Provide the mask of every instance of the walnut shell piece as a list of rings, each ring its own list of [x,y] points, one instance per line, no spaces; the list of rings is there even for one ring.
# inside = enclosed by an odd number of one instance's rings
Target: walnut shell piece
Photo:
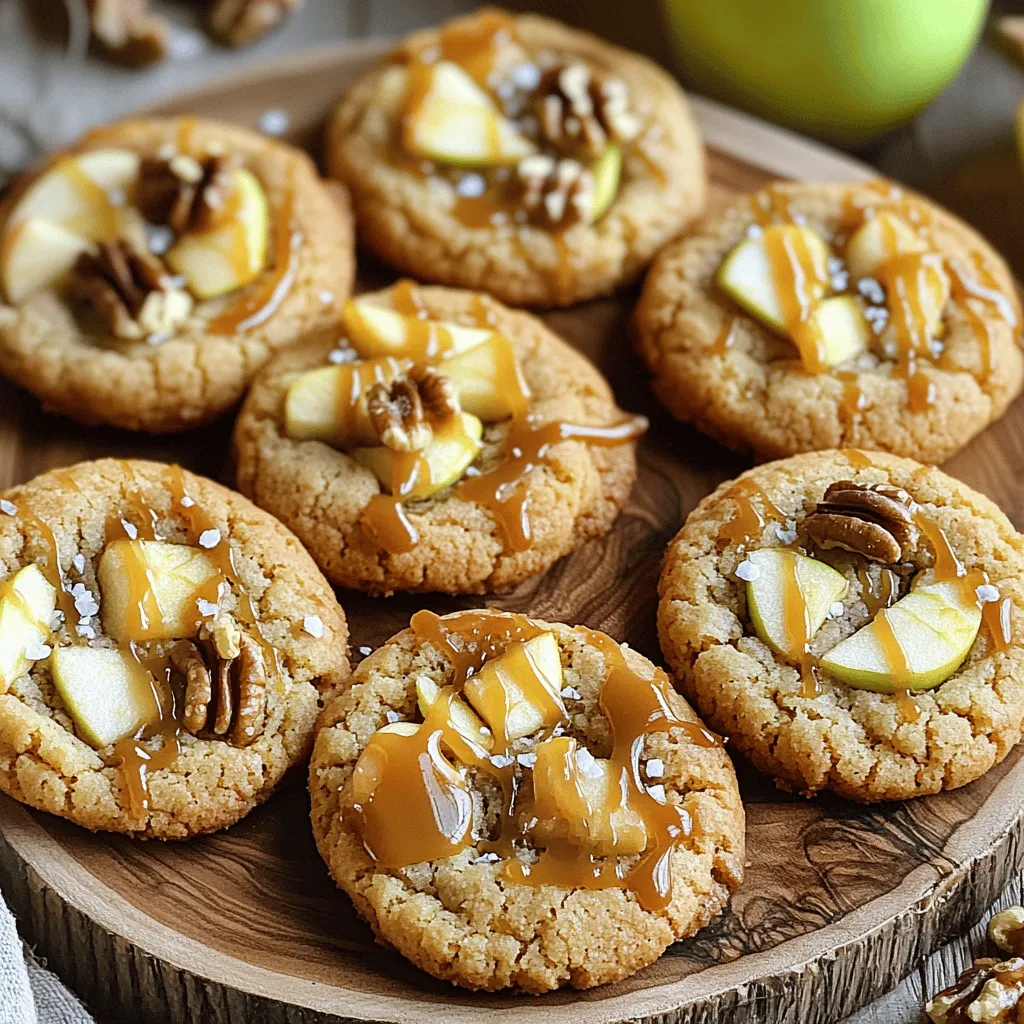
[[[907,491],[884,485],[865,485],[847,481],[839,481],[829,486],[814,512],[803,523],[808,537],[820,548],[842,548],[883,564],[895,564],[907,557],[916,548],[920,533],[914,518],[914,504]]]

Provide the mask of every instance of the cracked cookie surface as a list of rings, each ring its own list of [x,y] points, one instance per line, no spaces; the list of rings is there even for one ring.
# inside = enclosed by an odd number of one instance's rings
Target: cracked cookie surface
[[[371,499],[382,492],[376,476],[348,454],[320,441],[294,441],[285,430],[284,405],[289,385],[303,372],[327,364],[339,341],[336,332],[282,352],[256,379],[238,419],[233,440],[237,487],[259,505],[275,515],[299,536],[327,577],[337,585],[378,593],[400,590],[475,593],[506,587],[547,569],[586,540],[608,531],[630,492],[636,473],[635,442],[605,449],[573,440],[555,444],[518,485],[527,498],[532,538],[526,550],[510,550],[501,525],[485,507],[459,497],[454,486],[406,505],[406,514],[419,536],[407,553],[385,553],[365,532],[359,520]],[[482,319],[508,339],[532,395],[528,412],[539,420],[608,425],[621,418],[608,385],[596,368],[531,315],[509,309],[476,293],[436,287],[417,288],[425,313],[439,320],[474,326]],[[490,469],[498,461],[508,421],[487,425],[475,466]]]
[[[659,249],[703,209],[706,187],[703,147],[686,100],[676,82],[653,62],[551,20],[533,15],[508,15],[488,9],[440,28],[416,33],[404,41],[392,62],[367,74],[348,91],[330,121],[326,143],[327,170],[351,188],[361,242],[386,262],[421,280],[488,291],[509,304],[536,306],[565,305],[608,293],[637,276]],[[401,149],[402,113],[406,95],[400,64],[414,54],[436,51],[446,32],[457,32],[460,39],[481,37],[486,19],[501,18],[499,34],[504,41],[495,57],[491,84],[497,98],[508,97],[528,78],[532,89],[540,60],[575,60],[624,82],[643,127],[639,140],[624,146],[621,184],[612,205],[593,223],[579,223],[555,230],[526,221],[524,211],[496,210],[494,219],[480,213],[478,166],[450,169],[416,159]]]
[[[1019,740],[1024,709],[1024,648],[1020,646],[1019,621],[1024,602],[1024,541],[993,502],[935,468],[885,454],[843,450],[806,454],[758,467],[725,484],[698,505],[668,549],[659,586],[659,633],[663,651],[683,690],[706,720],[782,788],[811,795],[825,788],[860,802],[902,799],[965,785],[999,763]],[[838,481],[905,490],[943,534],[966,571],[982,570],[1007,602],[1009,634],[1001,651],[983,626],[961,666],[940,685],[908,695],[856,689],[819,670],[816,695],[808,695],[799,667],[771,650],[751,623],[741,567],[749,551],[799,544],[845,576],[848,584],[841,614],[827,617],[810,644],[810,653],[820,657],[872,618],[866,602],[875,601],[879,567],[841,549],[820,550],[807,543],[804,526],[829,487]],[[915,573],[932,568],[937,560],[931,542],[922,542],[895,567],[899,596],[905,594]],[[755,505],[744,544],[735,539],[741,501]]]
[[[744,818],[732,765],[722,746],[698,746],[683,727],[649,733],[637,760],[661,780],[667,802],[689,813],[694,826],[689,838],[673,847],[670,857],[671,899],[662,909],[646,910],[635,892],[624,888],[589,889],[512,883],[502,877],[503,866],[479,836],[454,856],[395,869],[378,867],[341,807],[341,793],[371,735],[385,724],[418,719],[416,681],[424,677],[442,688],[451,678],[451,662],[413,629],[401,632],[359,665],[349,686],[326,701],[310,767],[313,830],[321,853],[338,885],[349,895],[378,938],[433,975],[468,988],[494,990],[514,986],[536,994],[568,984],[581,989],[622,979],[657,959],[671,942],[695,933],[719,915],[742,877],[744,861]],[[564,731],[601,759],[612,750],[609,722],[598,703],[610,675],[608,655],[595,641],[608,639],[585,629],[532,621],[557,638],[569,717]],[[520,792],[530,792],[531,756],[537,735],[516,740]],[[634,651],[622,649],[628,669],[643,680],[655,678],[655,666]],[[686,702],[665,686],[672,713],[687,725],[699,722]],[[482,789],[473,798],[482,809],[484,798]],[[449,625],[458,615],[439,619]],[[480,818],[493,823],[486,809]]]
[[[124,341],[76,316],[60,291],[46,286],[14,304],[0,300],[0,372],[38,397],[46,408],[90,424],[106,423],[130,429],[161,433],[188,429],[217,418],[238,402],[255,373],[273,353],[310,331],[338,321],[340,308],[351,287],[354,273],[353,230],[347,195],[341,187],[321,180],[310,157],[298,150],[240,127],[190,118],[119,121],[85,135],[72,153],[109,148],[132,151],[148,158],[186,148],[194,154],[236,154],[262,185],[269,206],[268,251],[271,265],[250,284],[226,296],[196,302],[190,315],[165,338]],[[0,234],[25,190],[38,175],[34,171],[13,188],[0,207]],[[249,313],[243,329],[215,325],[218,318],[236,319],[235,309]]]
[[[974,230],[922,197],[903,192],[888,200],[882,182],[857,185],[778,183],[709,219],[661,252],[647,278],[635,315],[636,347],[653,374],[652,389],[670,412],[732,448],[770,459],[805,451],[852,446],[886,451],[928,462],[942,462],[1000,416],[1020,390],[1024,365],[1019,344],[1020,318],[1013,279],[1003,260]],[[766,209],[782,209],[791,223],[809,227],[840,249],[848,235],[850,214],[891,208],[930,240],[931,247],[947,262],[969,267],[978,292],[1002,296],[997,305],[956,291],[945,304],[941,354],[920,359],[916,396],[898,363],[887,353],[892,327],[865,352],[824,373],[805,373],[792,343],[743,310],[716,284],[716,275],[729,252],[758,227]]]
[[[126,536],[142,530],[151,509],[158,536],[171,543],[195,546],[204,551],[228,544],[233,576],[228,592],[218,589],[218,615],[231,614],[279,665],[267,668],[265,719],[256,737],[243,745],[203,732],[202,738],[188,730],[184,682],[173,680],[178,753],[171,763],[143,774],[148,800],[137,804],[121,762],[124,749],[114,742],[99,748],[81,738],[81,730],[54,682],[50,659],[36,661],[0,694],[0,788],[15,799],[93,829],[164,839],[182,839],[230,826],[267,798],[286,770],[304,760],[311,746],[321,693],[341,685],[348,673],[346,621],[334,595],[296,539],[276,521],[237,494],[209,480],[144,460],[102,460],[48,473],[0,494],[0,586],[26,565],[38,565],[48,577],[62,580],[68,594],[58,605],[68,611],[46,643],[56,651],[116,650],[97,573],[112,525],[127,521]],[[151,640],[130,645],[143,664],[162,663],[174,642]],[[143,757],[157,755],[167,741],[166,736],[139,741]],[[200,510],[206,524],[198,541],[188,517]],[[256,622],[246,625],[240,607],[251,601]],[[178,486],[188,499],[173,506]],[[54,550],[60,562],[60,576],[53,569]]]

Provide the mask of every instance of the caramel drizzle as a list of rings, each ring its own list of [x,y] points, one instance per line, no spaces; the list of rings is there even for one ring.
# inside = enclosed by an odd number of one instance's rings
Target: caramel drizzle
[[[490,755],[467,744],[464,736],[451,730],[452,705],[466,683],[489,660],[505,653],[523,653],[517,646],[545,632],[524,616],[467,612],[443,620],[431,611],[415,613],[410,626],[418,639],[435,647],[451,664],[444,690],[417,733],[396,753],[399,743],[378,732],[367,745],[370,779],[354,777],[349,791],[357,827],[369,852],[384,866],[397,867],[450,855],[471,842],[470,806],[465,778],[453,772],[437,772],[442,743],[452,749],[465,764],[494,778],[502,788],[502,811],[499,837],[478,845],[503,859],[502,876],[507,882],[591,889],[619,887],[634,891],[645,910],[665,908],[672,898],[671,855],[692,832],[693,823],[683,807],[654,799],[639,775],[645,735],[680,728],[695,745],[707,748],[720,746],[720,739],[698,724],[680,719],[670,707],[668,678],[659,670],[647,680],[630,668],[618,644],[603,635],[576,627],[604,655],[607,673],[598,702],[609,722],[612,736],[612,775],[620,784],[609,788],[605,813],[626,806],[640,815],[646,830],[646,847],[633,867],[622,867],[617,857],[598,858],[568,840],[548,840],[532,865],[516,859],[515,850],[529,840],[532,823],[523,824],[521,775],[503,737],[497,735]],[[546,689],[524,658],[514,676],[518,687]],[[388,743],[388,761],[383,764],[378,748]],[[562,708],[562,724],[568,721]]]
[[[869,617],[873,618],[882,610],[891,606],[898,597],[898,580],[895,573],[891,569],[885,568],[881,569],[877,583],[872,578],[867,570],[860,567],[857,572],[861,587],[861,597],[867,609]]]
[[[834,375],[843,385],[842,397],[840,405],[841,412],[848,423],[852,423],[856,417],[866,406],[866,399],[859,385],[859,374],[849,371],[838,371]]]
[[[717,538],[718,545],[721,549],[732,544],[747,547],[752,541],[760,539],[768,521],[784,522],[786,517],[772,501],[767,492],[750,478],[739,481],[724,495],[734,501],[734,514],[720,527]],[[754,503],[755,498],[760,504],[760,510]]]
[[[856,470],[865,469],[873,467],[874,463],[870,456],[862,450],[854,448],[845,448],[840,452],[851,464]]]
[[[789,660],[797,662],[800,668],[802,685],[801,696],[814,697],[820,693],[820,685],[817,678],[814,660],[810,652],[810,642],[812,638],[811,623],[806,601],[797,576],[797,553],[793,551],[783,552],[782,566],[783,576],[783,620],[786,648],[783,653]]]
[[[19,505],[17,516],[28,526],[38,533],[46,552],[46,562],[39,567],[48,581],[56,590],[57,606],[62,613],[70,635],[75,643],[82,642],[77,628],[81,619],[69,590],[63,570],[58,542],[52,529],[32,511]]]
[[[709,350],[709,354],[723,356],[735,346],[736,340],[736,326],[739,319],[735,316],[730,316],[724,320],[714,342]]]
[[[419,542],[419,532],[409,518],[401,501],[391,495],[379,494],[372,497],[360,517],[360,525],[374,542],[386,552],[396,555],[410,553]]]

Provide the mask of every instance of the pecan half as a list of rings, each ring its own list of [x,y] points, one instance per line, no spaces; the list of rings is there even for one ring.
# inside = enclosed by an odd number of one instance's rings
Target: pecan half
[[[395,378],[390,385],[376,383],[367,393],[367,409],[371,424],[381,443],[394,450],[407,452],[423,450],[433,438],[433,427],[449,419],[460,412],[457,392],[451,380],[432,367],[413,367],[407,374]]]
[[[912,498],[901,489],[884,485],[865,485],[847,481],[839,481],[829,486],[822,501],[804,523],[806,534],[821,548],[842,548],[881,563],[891,564],[901,561],[915,549],[919,538],[919,531],[914,519]]]
[[[1018,1021],[1020,1005],[1024,994],[1024,959],[1018,957],[1005,961],[1000,961],[994,958],[983,958],[975,961],[971,968],[962,973],[955,984],[944,990],[925,1003],[925,1011],[934,1024],[968,1024]]]
[[[517,166],[517,180],[521,189],[523,206],[533,220],[551,227],[567,227],[580,222],[589,223],[593,217],[595,186],[593,175],[576,160],[565,158],[557,160],[547,155],[533,155],[522,159]]]
[[[631,112],[627,86],[622,80],[596,72],[578,60],[550,68],[542,77],[536,93],[535,111],[542,136],[559,151],[586,158],[595,158],[612,142],[628,142],[639,134],[641,126],[639,119]]]
[[[267,679],[263,656],[258,642],[238,628],[228,616],[221,617],[231,621],[235,628],[228,633],[208,630],[198,646],[190,641],[182,641],[173,648],[170,655],[172,667],[184,679],[185,695],[184,726],[190,733],[203,738],[224,738],[235,747],[247,746],[260,736],[265,728]]]
[[[98,243],[95,252],[83,253],[76,262],[68,279],[67,298],[93,316],[114,336],[123,340],[138,340],[148,335],[171,333],[187,319],[192,309],[192,299],[166,272],[161,262],[124,239]]]
[[[231,173],[241,165],[241,159],[237,154],[207,157],[201,161],[184,154],[176,154],[168,159],[148,158],[141,161],[136,203],[145,218],[155,224],[167,225],[177,234],[189,231],[207,231],[217,226],[226,209],[233,185]]]
[[[283,22],[300,6],[301,0],[214,0],[207,18],[208,31],[220,42],[233,47],[241,47],[249,45]]]
[[[166,57],[168,49],[169,25],[164,19],[150,13],[148,0],[88,0],[91,32],[94,38],[108,54],[120,62],[132,66],[141,66],[162,60]]]

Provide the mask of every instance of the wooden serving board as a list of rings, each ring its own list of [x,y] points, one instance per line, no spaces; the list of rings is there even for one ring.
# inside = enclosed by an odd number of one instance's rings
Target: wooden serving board
[[[837,1020],[892,986],[946,937],[974,920],[1000,891],[1020,861],[1022,760],[1017,750],[1002,765],[965,789],[912,802],[866,808],[825,796],[811,802],[783,795],[744,762],[737,763],[747,813],[748,877],[722,919],[626,982],[582,993],[566,991],[541,997],[472,995],[434,980],[380,947],[330,880],[311,839],[304,777],[297,772],[265,806],[225,833],[180,844],[136,841],[88,832],[5,799],[0,804],[0,880],[29,938],[95,1011],[122,1020],[322,1023],[327,1021],[462,1022],[699,1021],[823,1024]],[[663,549],[699,499],[746,464],[657,409],[629,343],[628,315],[638,293],[633,288],[611,299],[545,315],[546,320],[602,367],[624,408],[650,414],[653,428],[642,446],[638,485],[613,531],[529,582],[486,603],[602,629],[659,660],[655,630],[656,580]],[[224,476],[230,422],[177,438],[149,438],[112,430],[85,430],[70,421],[43,414],[33,398],[0,382],[0,487],[85,458],[126,454],[178,461],[201,474]],[[281,109],[290,117],[292,139],[315,147],[324,116],[342,88],[387,51],[376,42],[304,53],[179,98],[158,111],[217,117],[254,126],[267,109]],[[709,102],[694,101],[709,148],[714,205],[777,177],[847,180],[867,178],[867,169],[837,154]],[[1024,469],[1024,405],[1020,404],[953,461],[952,472],[999,501],[1019,527]],[[425,605],[443,611],[474,605],[473,599],[371,598],[341,593],[351,624],[354,660],[406,625],[412,612]],[[363,261],[363,285],[387,281],[385,269]]]

